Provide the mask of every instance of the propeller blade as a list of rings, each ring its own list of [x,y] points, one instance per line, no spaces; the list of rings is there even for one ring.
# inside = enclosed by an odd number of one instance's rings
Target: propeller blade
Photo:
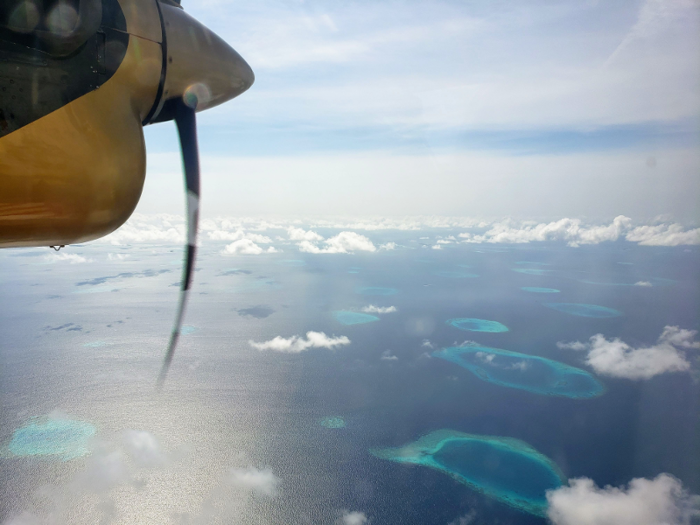
[[[199,212],[200,177],[195,110],[181,99],[176,102],[175,118],[181,146],[186,186],[187,224],[187,242],[178,309],[174,327],[158,380],[158,387],[162,387],[172,360],[179,337],[192,278],[195,262]]]

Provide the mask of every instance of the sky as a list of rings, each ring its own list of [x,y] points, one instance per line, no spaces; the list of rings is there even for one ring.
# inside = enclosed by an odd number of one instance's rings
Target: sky
[[[253,87],[237,99],[198,115],[203,174],[203,213],[214,215],[438,215],[551,219],[566,217],[605,221],[621,214],[642,222],[664,215],[690,226],[700,223],[700,42],[700,4],[694,0],[590,1],[468,2],[264,0],[245,3],[228,0],[183,1],[185,10],[220,35],[248,61],[257,76]],[[183,213],[183,195],[177,137],[172,122],[147,127],[148,173],[139,213]]]

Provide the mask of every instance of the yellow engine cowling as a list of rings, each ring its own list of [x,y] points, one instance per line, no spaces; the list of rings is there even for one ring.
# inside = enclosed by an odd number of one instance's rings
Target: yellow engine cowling
[[[187,103],[196,104],[199,111],[231,99],[249,88],[254,79],[252,71],[242,58],[222,40],[171,2],[152,0],[109,0],[118,3],[126,30],[117,33],[129,38],[121,63],[105,83],[43,116],[4,135],[0,132],[0,247],[39,246],[58,246],[92,240],[111,233],[128,219],[139,201],[146,173],[146,158],[142,125],[171,119],[172,102],[183,97]],[[0,108],[0,130],[7,125]]]

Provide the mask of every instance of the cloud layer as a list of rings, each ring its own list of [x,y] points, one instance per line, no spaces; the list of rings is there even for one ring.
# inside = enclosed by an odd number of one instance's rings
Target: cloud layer
[[[563,218],[557,221],[547,223],[512,225],[510,221],[495,224],[483,234],[461,233],[460,237],[467,243],[491,243],[516,244],[533,242],[562,241],[573,247],[582,245],[616,241],[621,239],[647,246],[663,246],[696,245],[700,244],[700,228],[685,231],[680,224],[667,224],[655,226],[644,226],[634,227],[631,218],[620,215],[607,225],[585,227],[580,219]]]
[[[261,351],[268,350],[285,353],[299,353],[312,348],[320,348],[333,349],[350,344],[350,340],[347,336],[331,337],[322,332],[308,331],[305,338],[296,335],[288,338],[278,336],[271,340],[259,343],[251,340],[248,343],[254,348]]]
[[[663,373],[688,371],[692,366],[683,350],[700,348],[700,343],[693,340],[697,332],[680,328],[676,326],[666,326],[656,344],[648,347],[633,348],[619,338],[608,340],[601,334],[593,335],[588,342],[557,343],[558,348],[568,349],[587,352],[586,361],[598,374],[635,380],[650,378]]]
[[[548,516],[555,525],[689,525],[692,516],[700,516],[700,497],[688,495],[678,480],[667,474],[660,474],[655,479],[634,478],[627,487],[617,488],[608,486],[600,489],[591,479],[583,478],[569,480],[569,485],[547,492],[549,506]]]

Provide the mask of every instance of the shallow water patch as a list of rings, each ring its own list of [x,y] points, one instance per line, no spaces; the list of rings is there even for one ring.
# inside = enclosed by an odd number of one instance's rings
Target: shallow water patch
[[[381,319],[373,315],[362,313],[350,311],[343,310],[332,312],[336,320],[345,325],[363,324],[378,321]]]
[[[322,427],[332,429],[341,429],[347,426],[346,422],[343,417],[337,416],[330,416],[320,419],[319,423]]]
[[[551,288],[533,287],[523,287],[520,289],[527,292],[536,293],[560,293],[560,290]]]
[[[40,456],[53,456],[65,461],[89,454],[89,442],[96,432],[96,427],[87,422],[56,418],[44,417],[33,419],[23,427],[16,429],[8,446],[9,453],[13,456],[19,457]]]
[[[608,318],[622,316],[622,312],[614,309],[598,305],[578,303],[543,303],[546,307],[575,316],[598,318]]]
[[[551,270],[539,268],[512,268],[512,271],[523,274],[541,276],[551,272]]]
[[[506,437],[473,435],[447,429],[442,429],[430,433],[413,442],[398,448],[371,449],[370,453],[378,458],[401,463],[421,465],[444,472],[463,484],[476,491],[521,511],[544,517],[547,511],[546,491],[563,485],[564,477],[554,462],[523,441]]]
[[[501,323],[496,321],[473,318],[454,318],[446,321],[447,324],[464,331],[485,332],[497,333],[510,331],[508,327]]]
[[[537,394],[582,399],[595,397],[604,393],[604,387],[595,377],[586,371],[560,362],[536,356],[500,349],[478,346],[463,346],[446,348],[432,353],[433,356],[449,361],[467,369],[482,380],[502,386],[524,390]]]

